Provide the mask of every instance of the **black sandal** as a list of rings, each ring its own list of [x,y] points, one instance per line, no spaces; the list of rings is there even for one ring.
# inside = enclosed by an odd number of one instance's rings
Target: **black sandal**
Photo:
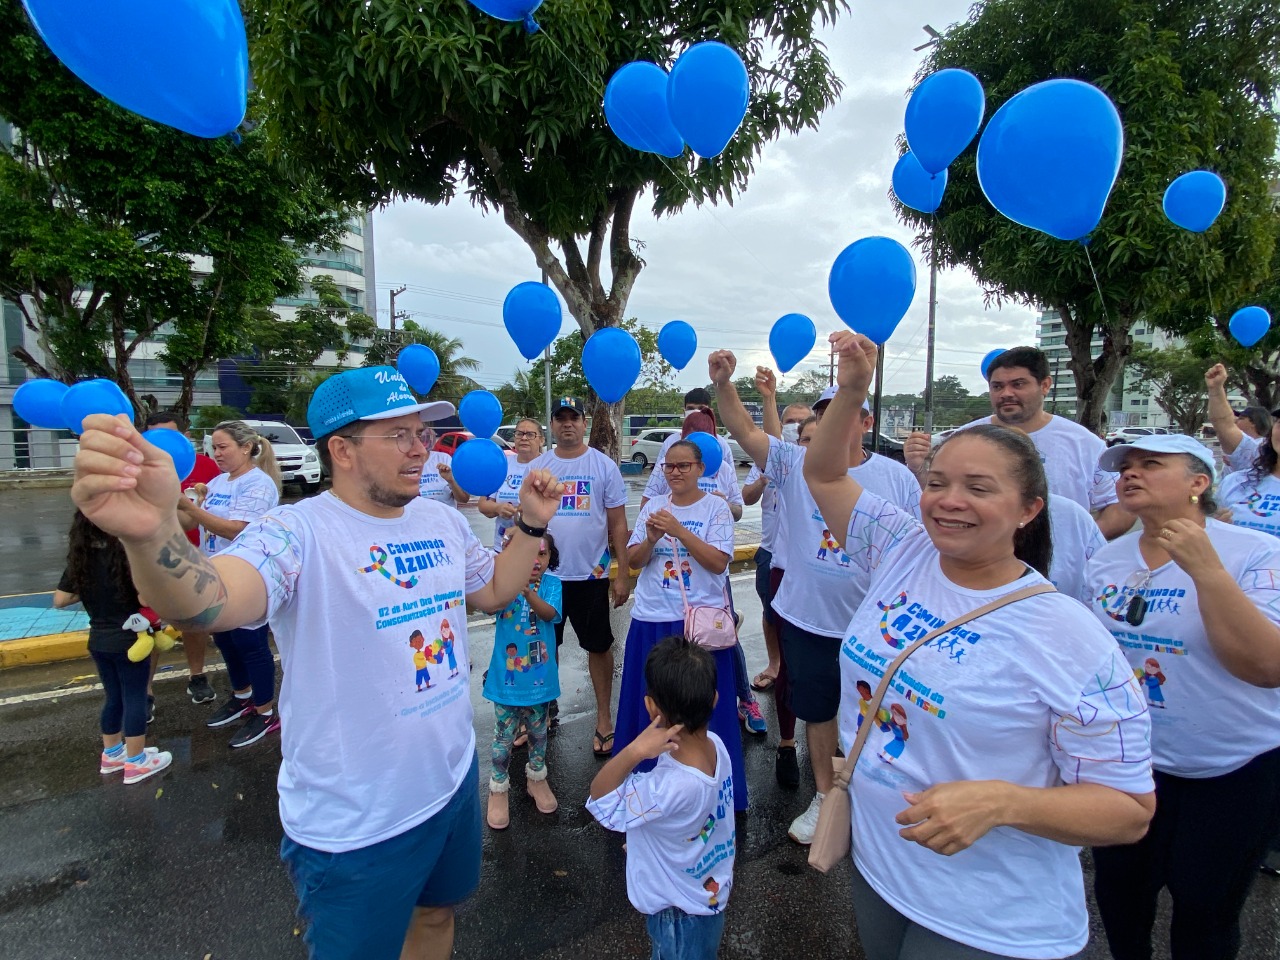
[[[614,739],[614,732],[603,734],[596,730],[593,736],[593,753],[598,757],[609,757],[612,753],[612,747]]]

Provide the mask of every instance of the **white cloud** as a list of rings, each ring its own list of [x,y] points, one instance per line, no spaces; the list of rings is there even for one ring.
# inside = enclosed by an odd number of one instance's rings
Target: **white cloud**
[[[636,285],[627,311],[655,329],[670,319],[685,319],[699,332],[700,351],[678,379],[683,386],[705,382],[705,358],[710,349],[726,346],[738,353],[741,366],[772,362],[767,351],[768,328],[782,314],[801,311],[814,319],[820,339],[804,368],[825,363],[825,337],[840,326],[827,298],[827,274],[838,251],[860,237],[881,233],[909,244],[913,236],[895,219],[887,195],[909,88],[922,56],[911,49],[927,39],[920,26],[927,22],[940,30],[967,15],[970,0],[920,0],[911,4],[858,3],[827,35],[828,50],[845,87],[843,99],[823,117],[821,127],[767,146],[746,192],[731,206],[689,208],[674,217],[654,219],[638,204],[631,233],[645,242],[646,267]],[[398,307],[419,314],[418,320],[464,340],[466,352],[483,362],[482,384],[500,385],[523,361],[501,327],[501,300],[513,284],[539,277],[532,255],[496,214],[484,215],[463,198],[444,208],[402,202],[374,215],[380,319],[386,324],[386,285],[406,283],[414,287],[398,299]],[[989,349],[1034,341],[1034,314],[1025,308],[986,309],[980,288],[966,271],[942,271],[938,278],[936,376],[956,374],[974,391],[983,389],[977,363]],[[886,392],[918,392],[923,386],[928,295],[927,258],[914,248],[918,269],[918,294],[886,352]],[[562,334],[574,328],[566,313]]]

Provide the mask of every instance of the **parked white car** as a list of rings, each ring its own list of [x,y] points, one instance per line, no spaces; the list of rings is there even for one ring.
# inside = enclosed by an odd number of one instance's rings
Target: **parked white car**
[[[246,424],[271,443],[284,483],[298,485],[304,493],[312,493],[319,489],[321,482],[321,466],[318,455],[313,446],[306,443],[289,424],[277,421],[243,420]],[[204,438],[204,453],[212,457],[212,430]]]
[[[677,428],[652,428],[643,431],[633,438],[632,437],[629,456],[624,449],[623,455],[628,456],[632,463],[638,463],[643,467],[652,465],[658,460],[662,445],[669,436],[681,434],[681,430]]]
[[[1165,428],[1157,427],[1141,427],[1133,426],[1120,428],[1110,431],[1106,436],[1105,442],[1108,447],[1129,443],[1139,438],[1158,434],[1165,435],[1170,432]]]

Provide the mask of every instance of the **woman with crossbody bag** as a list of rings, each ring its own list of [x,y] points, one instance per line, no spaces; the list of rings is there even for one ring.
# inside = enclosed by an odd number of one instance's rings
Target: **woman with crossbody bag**
[[[732,516],[725,500],[700,490],[697,482],[704,468],[699,447],[691,441],[680,440],[670,446],[663,467],[671,492],[648,501],[639,513],[628,547],[631,566],[640,571],[633,597],[632,618],[626,640],[614,743],[615,756],[652,723],[643,703],[646,695],[644,668],[649,651],[664,638],[686,634],[686,610],[695,612],[691,618],[716,663],[718,699],[708,727],[722,739],[732,760],[735,808],[747,809],[747,789],[735,688],[732,644],[728,642],[735,628],[727,612],[717,618],[716,611],[726,609],[727,569],[734,550]],[[652,761],[635,768],[641,770],[652,766]]]
[[[938,448],[923,480],[920,522],[858,486],[843,461],[876,363],[876,347],[860,334],[840,333],[831,337],[840,357],[840,388],[818,429],[805,462],[805,478],[824,518],[854,565],[871,574],[871,585],[842,642],[840,732],[845,751],[864,740],[846,783],[852,811],[853,897],[860,938],[869,960],[1008,957],[1053,958],[1075,956],[1088,942],[1088,921],[1077,846],[1129,843],[1146,831],[1154,806],[1147,708],[1128,665],[1111,639],[1081,604],[1052,590],[1045,577],[1051,557],[1046,482],[1037,450],[1025,435],[988,425],[961,432]],[[896,658],[914,643],[949,625],[893,670],[882,703],[873,695]],[[823,806],[829,820],[840,805]]]

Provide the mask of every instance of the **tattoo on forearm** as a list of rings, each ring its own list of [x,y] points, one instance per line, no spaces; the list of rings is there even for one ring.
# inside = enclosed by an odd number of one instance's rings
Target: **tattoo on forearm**
[[[191,575],[191,587],[196,597],[206,600],[206,606],[201,612],[185,618],[175,619],[175,625],[180,628],[203,629],[213,624],[222,611],[227,601],[227,592],[219,574],[208,558],[199,552],[184,535],[174,535],[160,550],[155,560],[172,578],[180,580]]]

